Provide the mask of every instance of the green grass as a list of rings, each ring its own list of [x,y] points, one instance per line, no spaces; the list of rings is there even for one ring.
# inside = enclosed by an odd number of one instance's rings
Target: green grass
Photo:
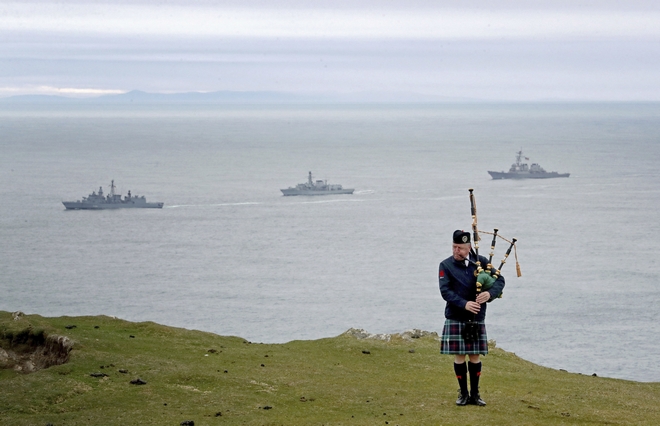
[[[54,334],[67,336],[76,341],[68,363],[26,374],[9,369],[0,370],[0,425],[177,425],[186,420],[193,420],[195,425],[517,425],[600,425],[605,424],[656,425],[660,416],[660,383],[643,383],[575,374],[537,366],[496,347],[484,358],[481,392],[487,407],[455,407],[458,386],[453,374],[453,357],[439,354],[439,343],[431,337],[408,340],[397,337],[388,342],[368,339],[362,340],[346,335],[312,341],[294,341],[284,344],[251,343],[239,337],[226,337],[203,332],[162,326],[151,322],[134,323],[103,316],[46,318],[32,314],[14,322],[10,313],[0,311],[0,343],[6,350],[14,336]],[[148,384],[134,386],[128,382],[139,377]],[[106,373],[106,377],[90,377],[95,372]]]

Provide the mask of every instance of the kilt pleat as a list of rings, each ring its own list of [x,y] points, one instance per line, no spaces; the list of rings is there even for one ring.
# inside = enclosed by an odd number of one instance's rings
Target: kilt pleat
[[[465,323],[460,321],[446,319],[443,329],[440,348],[441,354],[482,354],[484,355],[488,353],[488,347],[485,323],[482,321],[478,321],[480,332],[480,337],[478,341],[474,342],[466,342],[463,338],[462,333]]]

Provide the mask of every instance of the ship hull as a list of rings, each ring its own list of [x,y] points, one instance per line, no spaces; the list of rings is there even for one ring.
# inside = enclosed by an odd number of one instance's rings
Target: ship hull
[[[328,190],[301,190],[293,188],[287,189],[280,189],[284,196],[316,196],[325,195],[348,194],[353,194],[354,189]]]
[[[488,171],[492,178],[493,179],[537,179],[560,178],[566,178],[570,176],[570,173],[544,172],[546,173],[522,172],[502,172]]]
[[[129,203],[131,202],[123,203],[93,203],[71,202],[63,202],[63,204],[67,210],[97,210],[112,209],[135,208],[162,208],[165,203]]]

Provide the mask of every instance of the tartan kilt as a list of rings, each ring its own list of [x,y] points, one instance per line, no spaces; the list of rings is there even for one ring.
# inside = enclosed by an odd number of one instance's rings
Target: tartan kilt
[[[484,355],[488,353],[488,346],[485,322],[481,321],[477,321],[480,331],[480,339],[476,342],[467,342],[462,338],[462,333],[465,323],[460,321],[446,319],[443,329],[440,348],[440,354],[482,354]]]

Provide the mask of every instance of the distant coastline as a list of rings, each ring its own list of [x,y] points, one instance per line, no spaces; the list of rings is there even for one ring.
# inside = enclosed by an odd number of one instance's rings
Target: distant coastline
[[[0,98],[0,104],[150,104],[253,104],[289,104],[308,103],[315,104],[340,103],[472,103],[485,101],[476,99],[429,96],[421,94],[394,94],[362,93],[341,95],[337,94],[299,94],[286,92],[268,91],[224,91],[202,92],[153,93],[137,90],[132,90],[121,94],[110,94],[91,97],[78,97],[59,95],[45,95],[39,94],[17,95]]]
[[[288,105],[306,104],[315,105],[338,104],[350,104],[429,105],[515,105],[519,104],[548,105],[660,105],[658,101],[598,101],[543,99],[522,101],[448,97],[419,94],[363,93],[339,94],[302,94],[272,91],[224,91],[202,92],[154,93],[137,90],[132,90],[125,93],[81,97],[60,95],[30,94],[0,97],[0,105],[146,105]]]

